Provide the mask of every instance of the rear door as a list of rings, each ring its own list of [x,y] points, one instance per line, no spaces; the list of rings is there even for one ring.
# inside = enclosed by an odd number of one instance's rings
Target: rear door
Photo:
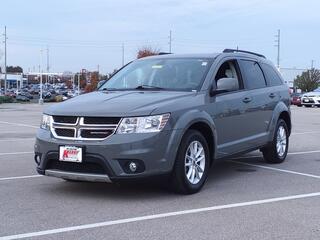
[[[248,105],[249,109],[248,118],[251,126],[247,129],[251,139],[249,143],[252,147],[260,146],[266,143],[268,138],[268,129],[272,116],[273,111],[275,104],[279,99],[278,93],[272,88],[268,87],[266,79],[260,65],[257,61],[249,59],[241,59],[239,63],[243,79],[245,88],[249,91],[251,97],[251,101]]]

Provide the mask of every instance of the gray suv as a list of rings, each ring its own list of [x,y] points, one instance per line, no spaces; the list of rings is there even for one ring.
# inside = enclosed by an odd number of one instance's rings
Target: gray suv
[[[115,182],[158,175],[169,176],[171,186],[178,192],[188,194],[198,192],[205,183],[211,165],[218,160],[259,149],[268,163],[281,163],[286,158],[291,130],[290,103],[289,91],[276,68],[260,54],[245,51],[226,49],[223,53],[182,55],[170,54],[148,57],[131,62],[121,69],[95,92],[82,95],[58,104],[53,105],[44,111],[40,128],[38,131],[35,146],[35,158],[38,174],[62,178],[71,181],[92,181]]]

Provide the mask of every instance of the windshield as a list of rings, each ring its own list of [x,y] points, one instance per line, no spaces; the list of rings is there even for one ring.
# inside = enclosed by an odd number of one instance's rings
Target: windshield
[[[183,58],[185,59],[150,59],[135,61],[126,66],[117,73],[109,80],[98,89],[103,90],[122,90],[143,89],[168,90],[187,91],[198,90],[201,86],[207,71],[210,66],[211,60],[209,59]]]

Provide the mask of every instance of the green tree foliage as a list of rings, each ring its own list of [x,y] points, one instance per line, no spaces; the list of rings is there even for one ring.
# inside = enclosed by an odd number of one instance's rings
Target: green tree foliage
[[[300,75],[299,75],[295,78],[294,83],[295,87],[302,90],[304,92],[308,92],[312,91],[318,87],[319,87],[320,83],[320,70],[313,68],[313,69],[305,71]]]
[[[7,66],[7,73],[23,73],[23,68],[19,66]]]

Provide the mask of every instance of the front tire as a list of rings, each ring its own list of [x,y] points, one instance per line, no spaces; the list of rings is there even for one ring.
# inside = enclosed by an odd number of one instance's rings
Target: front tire
[[[186,194],[192,194],[198,192],[203,186],[205,182],[208,175],[209,166],[210,164],[209,159],[210,155],[209,152],[209,148],[206,140],[202,134],[198,131],[194,130],[188,130],[183,137],[179,147],[171,179],[173,190],[179,193]]]
[[[276,128],[274,136],[273,141],[270,145],[262,149],[262,151],[264,158],[267,163],[282,163],[285,159],[287,155],[289,143],[289,133],[288,128],[286,123],[283,119],[279,119]]]

